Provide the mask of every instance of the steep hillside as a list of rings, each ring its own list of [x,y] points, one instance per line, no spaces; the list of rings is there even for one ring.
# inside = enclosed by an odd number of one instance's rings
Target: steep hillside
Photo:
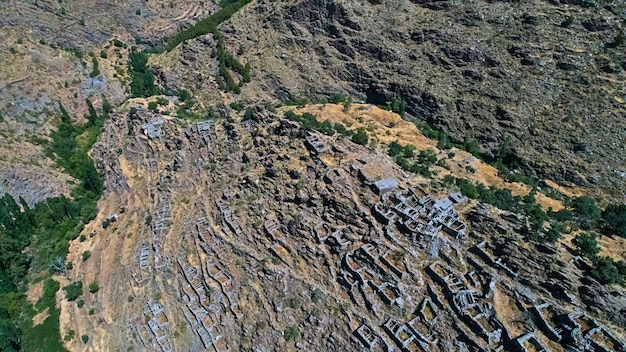
[[[542,178],[547,177],[565,185],[576,185],[605,190],[618,199],[624,200],[626,140],[624,119],[626,108],[624,30],[625,6],[623,2],[589,1],[577,5],[572,1],[476,1],[469,3],[454,1],[392,1],[305,0],[279,3],[262,1],[255,2],[222,27],[233,52],[243,45],[243,60],[251,63],[254,80],[243,92],[248,97],[261,96],[286,99],[290,96],[324,97],[336,92],[349,93],[356,99],[383,106],[394,99],[406,102],[407,117],[427,122],[460,141],[468,137],[477,139],[484,157],[494,160],[505,150],[505,158],[512,167]]]
[[[123,1],[0,0],[0,201],[0,351],[296,351],[623,351],[626,347],[626,115],[625,1],[521,1],[323,0]]]
[[[560,352],[569,345],[590,341],[618,350],[625,331],[611,324],[623,324],[624,290],[617,286],[610,291],[585,276],[585,263],[572,255],[570,245],[530,244],[522,235],[526,226],[520,216],[480,204],[440,187],[437,182],[402,171],[388,155],[341,137],[303,131],[297,124],[258,108],[249,120],[205,121],[190,124],[140,109],[116,116],[107,124],[105,141],[94,148],[94,157],[105,173],[106,194],[100,204],[100,215],[86,230],[94,235],[73,242],[68,260],[76,264],[65,284],[82,279],[83,285],[97,283],[99,290],[79,296],[84,305],[61,299],[61,324],[64,336],[72,329],[77,336],[88,335],[88,343],[75,339],[66,344],[70,350],[277,350],[387,350],[404,344],[437,351],[511,348],[528,340]],[[399,115],[355,105],[351,111],[341,112],[341,106],[307,107],[319,113],[319,121],[344,113],[342,121],[369,124],[382,119],[399,122]],[[575,334],[557,343],[540,323],[529,318],[536,310],[558,329],[563,329],[569,318],[585,332],[596,323],[600,332],[584,339]],[[400,130],[405,140],[430,142],[417,131]],[[389,136],[382,124],[369,137]],[[416,212],[414,223],[410,221],[408,208]],[[575,313],[584,308],[589,315]]]

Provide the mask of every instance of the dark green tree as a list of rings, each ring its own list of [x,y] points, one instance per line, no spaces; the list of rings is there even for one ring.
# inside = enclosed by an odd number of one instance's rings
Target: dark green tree
[[[600,251],[598,247],[598,243],[595,234],[586,232],[578,235],[574,238],[573,242],[576,246],[579,253],[587,257],[587,258],[594,259]]]
[[[595,261],[594,266],[592,270],[592,274],[601,282],[606,284],[610,284],[621,283],[622,279],[616,266],[612,259],[608,257],[600,257]]]
[[[602,217],[605,222],[607,229],[621,237],[626,237],[626,204],[611,204],[606,208],[602,214]]]
[[[86,99],[86,103],[88,107],[88,114],[89,112],[88,119],[89,123],[93,124],[91,125],[95,125],[98,123],[99,117],[93,105],[89,99]]]
[[[147,53],[139,52],[135,49],[132,49],[129,54],[129,61],[128,65],[132,80],[130,85],[131,93],[134,97],[149,97],[157,94],[157,90],[154,84],[154,76],[147,66],[148,58]]]
[[[81,280],[73,283],[63,288],[66,292],[66,297],[68,301],[72,301],[76,300],[79,296],[83,294],[83,288]]]
[[[361,128],[358,128],[356,133],[352,136],[351,140],[355,143],[361,145],[367,145],[369,140],[368,136],[364,128],[360,127]]]
[[[394,141],[389,144],[388,153],[391,156],[395,156],[393,157],[400,155],[402,152],[404,148],[396,141]]]

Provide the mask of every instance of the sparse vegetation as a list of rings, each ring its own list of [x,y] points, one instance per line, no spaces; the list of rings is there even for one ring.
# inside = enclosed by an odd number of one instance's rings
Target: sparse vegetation
[[[289,326],[284,332],[284,337],[286,341],[290,341],[298,339],[300,336],[300,332],[297,326],[293,325],[294,326]]]
[[[287,306],[288,307],[292,309],[297,309],[299,308],[301,303],[299,299],[300,298],[293,296],[295,297],[289,297],[285,299],[285,303]]]
[[[66,334],[64,337],[64,341],[70,342],[75,336],[75,331],[70,329]]]
[[[301,115],[299,115],[290,110],[285,112],[284,116],[288,119],[293,121],[300,122],[301,128],[307,131],[315,130],[327,135],[332,136],[335,132],[332,124],[327,120],[323,122],[319,122],[315,116],[309,113],[304,113]]]
[[[312,301],[316,303],[320,301],[323,297],[323,292],[318,288],[317,288],[313,290],[311,296]]]

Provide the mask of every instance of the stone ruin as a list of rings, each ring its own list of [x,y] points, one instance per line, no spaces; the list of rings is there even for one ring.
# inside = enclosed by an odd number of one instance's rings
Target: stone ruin
[[[170,324],[164,310],[163,306],[152,299],[148,299],[143,309],[143,314],[141,318],[135,317],[129,321],[129,325],[139,338],[143,346],[150,350],[160,350],[164,352],[170,352],[174,350],[171,338]]]
[[[146,136],[151,139],[160,138],[162,134],[162,127],[165,122],[163,118],[157,117],[141,125],[141,129]]]
[[[298,341],[301,350],[312,350],[307,340],[326,338],[341,350],[408,351],[547,351],[547,340],[574,351],[623,351],[624,346],[609,329],[583,313],[569,312],[553,298],[541,300],[517,280],[523,274],[511,259],[514,251],[477,232],[456,209],[468,199],[459,193],[435,194],[390,174],[375,179],[363,177],[361,169],[370,159],[341,160],[350,149],[333,144],[332,139],[308,132],[303,141],[311,153],[304,153],[296,161],[306,160],[304,171],[278,170],[269,175],[254,170],[255,161],[275,156],[285,168],[291,168],[289,157],[279,153],[278,144],[301,146],[302,140],[280,138],[264,144],[257,140],[254,149],[245,151],[248,165],[242,166],[242,152],[231,145],[217,150],[218,122],[202,121],[186,131],[187,154],[178,153],[169,159],[181,158],[199,162],[194,183],[203,197],[188,205],[195,213],[183,214],[185,229],[171,235],[172,210],[178,198],[166,196],[159,176],[150,237],[141,241],[131,262],[130,275],[136,288],[143,291],[153,287],[153,276],[167,274],[170,296],[177,296],[183,304],[167,310],[153,299],[148,299],[142,315],[128,322],[140,346],[147,350],[172,350],[173,335],[170,317],[177,317],[187,325],[192,342],[187,349],[223,351],[241,349],[235,336],[256,336],[240,326],[251,322],[251,303],[264,306],[275,330],[286,327],[281,315],[286,308],[273,298],[294,289],[288,281],[300,267],[309,266],[314,280],[324,284],[335,302],[350,301],[351,309],[339,308],[333,320],[345,322],[350,327],[349,341],[337,339],[342,324],[311,317],[297,321],[306,338]],[[502,322],[496,298],[508,297],[514,310],[532,317],[520,331],[510,330]],[[201,178],[208,160],[219,156],[229,171],[210,181]],[[262,133],[263,123],[252,121],[234,127],[238,136]],[[261,286],[259,296],[252,294],[248,278],[273,277],[272,285]],[[163,244],[175,236],[186,254],[171,256]],[[287,184],[297,178],[304,180],[304,188],[295,190]],[[162,164],[162,154],[151,153],[155,165]],[[257,350],[276,350],[259,341]],[[323,159],[335,157],[339,160],[328,166]],[[335,154],[319,158],[310,156],[327,153],[332,149]],[[530,263],[540,268],[543,262]]]
[[[321,154],[329,151],[329,149],[321,138],[321,137],[316,134],[309,133],[305,138],[306,142],[306,145],[313,151],[318,154]]]

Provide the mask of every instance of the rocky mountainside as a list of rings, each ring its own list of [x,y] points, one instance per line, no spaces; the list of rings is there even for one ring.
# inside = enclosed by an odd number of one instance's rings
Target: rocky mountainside
[[[123,4],[98,1],[82,1],[78,2],[5,0],[0,2],[0,59],[3,64],[0,68],[0,146],[0,193],[24,198],[32,205],[49,197],[68,193],[67,178],[55,169],[37,144],[38,137],[45,139],[58,121],[59,104],[63,105],[75,121],[84,121],[83,117],[87,112],[86,99],[90,99],[96,106],[100,106],[104,96],[111,104],[119,104],[126,99],[128,92],[125,74],[130,46],[145,42],[159,43],[176,32],[179,26],[187,25],[216,10],[215,4],[191,4],[179,1],[130,1]],[[99,67],[98,74],[94,74],[94,59]]]
[[[0,350],[85,351],[277,351],[625,351],[626,345],[626,207],[626,125],[625,1],[288,0],[284,1],[86,1],[0,0],[0,193],[0,232]]]
[[[70,329],[89,336],[88,350],[183,351],[189,350],[428,351],[540,350],[541,346],[555,352],[586,345],[617,351],[623,349],[625,292],[620,286],[608,290],[584,274],[587,264],[568,247],[527,243],[522,234],[526,225],[519,216],[481,204],[402,171],[387,155],[356,144],[345,138],[303,131],[298,124],[259,109],[245,122],[232,114],[233,122],[208,120],[182,126],[178,120],[139,109],[114,117],[107,125],[104,141],[94,147],[94,158],[104,174],[108,191],[100,203],[100,217],[85,230],[94,234],[84,241],[73,241],[68,260],[75,263],[69,279],[98,283],[99,291],[83,295],[84,306],[62,299],[61,323],[64,336]],[[382,113],[374,107],[355,106],[347,113],[352,119],[374,123]],[[67,344],[71,350],[83,349],[83,342],[75,340]],[[389,128],[378,123],[377,132],[384,136]]]
[[[292,96],[321,97],[336,92],[349,93],[353,98],[381,105],[396,99],[405,101],[407,117],[425,121],[461,141],[466,137],[478,139],[485,158],[497,159],[506,143],[508,161],[515,167],[538,177],[552,179],[562,184],[611,190],[613,196],[624,200],[626,139],[624,20],[626,7],[623,1],[432,1],[386,1],[305,0],[280,3],[261,1],[252,4],[222,27],[234,53],[240,44],[245,48],[243,58],[251,63],[254,80],[243,92],[250,97],[267,96],[282,99]]]

